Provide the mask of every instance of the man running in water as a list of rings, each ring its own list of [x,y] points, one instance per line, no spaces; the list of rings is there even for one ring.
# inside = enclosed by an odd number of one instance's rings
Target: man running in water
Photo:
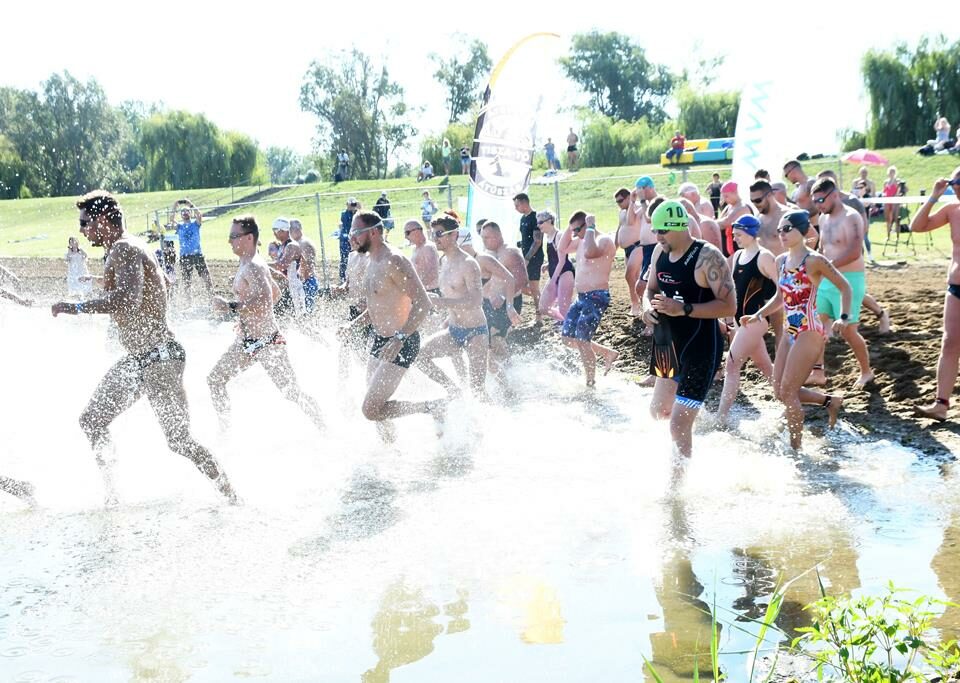
[[[854,385],[856,389],[862,389],[874,380],[866,342],[858,331],[860,310],[866,288],[865,269],[862,244],[863,218],[856,210],[845,205],[838,194],[836,185],[831,178],[820,178],[813,186],[811,192],[813,203],[820,209],[820,249],[826,259],[841,273],[851,286],[852,298],[850,317],[842,331],[843,337],[852,349],[860,366],[861,375]],[[816,307],[824,327],[828,330],[828,337],[834,321],[840,319],[841,309],[841,291],[831,282],[825,279],[817,289]],[[810,384],[825,385],[824,367],[824,353],[821,349],[820,358],[811,375]]]
[[[593,337],[610,302],[609,283],[610,273],[616,252],[616,244],[609,235],[598,235],[595,223],[595,217],[578,210],[570,217],[570,248],[576,248],[576,263],[575,286],[578,296],[565,317],[561,331],[563,342],[579,352],[585,373],[586,385],[589,389],[595,386],[595,374],[597,355],[602,356],[607,374],[620,354],[616,351],[593,341]]]
[[[439,274],[440,294],[429,294],[432,305],[447,314],[446,329],[427,340],[421,351],[417,366],[429,377],[443,386],[453,395],[459,393],[459,388],[434,362],[435,357],[458,356],[463,350],[467,354],[471,387],[476,397],[485,393],[489,335],[483,308],[481,270],[476,260],[464,252],[458,244],[460,224],[451,216],[445,214],[433,219],[431,226],[432,236],[444,257]]]
[[[937,203],[949,187],[953,188],[955,194],[960,195],[960,167],[957,167],[949,179],[943,178],[936,181],[930,196],[915,216],[911,224],[911,232],[927,232],[949,224],[952,244],[952,258],[948,273],[948,282],[944,305],[944,328],[940,355],[937,368],[937,391],[933,404],[915,407],[915,414],[943,423],[947,418],[951,398],[956,382],[960,360],[960,204],[955,202],[947,204],[931,215],[933,205]]]
[[[305,309],[307,313],[313,313],[319,291],[319,287],[316,275],[316,250],[312,242],[304,236],[301,222],[297,219],[290,219],[289,223],[290,229],[290,237],[299,246],[300,254],[298,275],[303,287],[305,299]]]
[[[658,245],[654,253],[654,263],[645,301],[644,317],[648,324],[667,325],[666,329],[656,331],[651,370],[657,377],[650,409],[654,419],[670,419],[671,436],[679,454],[685,457],[691,456],[693,423],[713,381],[723,355],[723,344],[718,320],[735,314],[737,306],[735,287],[727,260],[718,249],[702,240],[694,240],[688,232],[688,217],[682,205],[675,201],[664,201],[652,214],[653,228],[657,235]]]
[[[489,333],[490,345],[488,362],[491,373],[504,385],[506,384],[503,366],[509,355],[506,340],[509,329],[520,322],[520,316],[511,302],[520,290],[516,274],[526,275],[523,257],[518,248],[505,246],[500,228],[497,223],[484,221],[479,230],[482,247],[477,253],[476,259],[480,268],[483,298],[482,305]]]
[[[120,342],[128,353],[107,372],[80,418],[80,423],[92,446],[104,476],[109,503],[115,500],[107,457],[110,444],[109,427],[113,420],[145,394],[155,413],[171,450],[189,459],[230,502],[236,502],[237,498],[224,473],[211,453],[194,439],[191,433],[187,398],[183,386],[185,353],[167,324],[166,313],[167,299],[163,274],[153,254],[141,239],[125,234],[121,209],[112,195],[102,189],[87,194],[77,202],[81,232],[93,246],[103,246],[107,254],[104,266],[103,297],[81,303],[59,302],[52,306],[52,314],[109,314],[116,325]]]
[[[424,233],[424,226],[417,220],[408,220],[403,227],[404,235],[413,247],[411,259],[414,268],[428,292],[436,294],[440,294],[439,283],[440,260],[437,248],[434,244],[428,242]]]
[[[224,428],[229,424],[230,403],[227,388],[228,383],[255,363],[259,363],[286,399],[298,405],[320,431],[324,426],[317,403],[313,398],[300,390],[293,367],[290,362],[284,337],[280,334],[272,306],[279,295],[279,290],[270,278],[267,264],[258,253],[259,229],[254,217],[247,215],[234,219],[228,237],[232,250],[240,258],[240,265],[233,282],[234,299],[229,301],[219,296],[213,298],[214,309],[221,313],[233,313],[238,316],[238,337],[211,371],[207,379],[214,405]]]
[[[273,232],[280,245],[280,254],[273,267],[276,271],[286,277],[289,291],[294,307],[294,312],[301,317],[306,311],[306,296],[305,289],[299,275],[299,263],[301,259],[301,250],[299,245],[291,239],[289,218],[279,217],[273,222]]]
[[[369,254],[369,261],[364,278],[363,287],[367,310],[341,329],[341,335],[348,336],[368,323],[372,325],[372,343],[368,365],[368,389],[362,405],[362,413],[368,420],[380,422],[415,413],[433,413],[436,418],[442,418],[443,401],[399,401],[391,399],[408,368],[415,362],[420,349],[420,337],[418,329],[431,308],[428,294],[411,263],[404,255],[393,252],[384,240],[384,225],[378,214],[371,212],[358,212],[353,219],[351,234],[359,254]]]

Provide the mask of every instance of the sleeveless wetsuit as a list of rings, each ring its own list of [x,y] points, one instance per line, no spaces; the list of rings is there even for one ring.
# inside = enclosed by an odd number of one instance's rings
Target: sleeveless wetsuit
[[[733,273],[737,299],[737,308],[735,320],[739,323],[741,317],[756,314],[765,303],[775,296],[777,285],[760,272],[758,263],[759,257],[759,250],[748,263],[741,263],[742,251],[737,252]]]
[[[805,267],[805,263],[809,255],[807,254],[796,269],[787,269],[786,264],[789,254],[780,262],[778,286],[782,294],[785,318],[784,324],[788,342],[792,345],[801,332],[812,330],[823,336],[824,329],[817,314],[815,288],[810,280]]]
[[[696,409],[701,406],[712,384],[723,355],[723,341],[717,320],[682,316],[674,317],[661,315],[659,324],[669,325],[677,365],[668,375],[678,382],[676,402],[686,407]],[[660,290],[665,296],[693,304],[705,303],[715,299],[712,289],[702,287],[695,281],[695,270],[698,258],[706,243],[702,240],[695,240],[679,260],[672,262],[666,252],[662,253],[656,262],[656,275]],[[654,360],[652,358],[650,374],[657,374]]]

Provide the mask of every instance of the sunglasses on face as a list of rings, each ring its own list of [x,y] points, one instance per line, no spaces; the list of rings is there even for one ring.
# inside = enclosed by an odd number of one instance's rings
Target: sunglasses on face
[[[765,198],[767,196],[772,193],[769,191],[763,194],[759,197],[755,198],[751,198],[751,202],[756,205],[759,205]]]
[[[788,225],[784,225],[786,226],[781,226],[777,228],[778,234],[783,234],[788,233],[794,230],[796,226]]]
[[[79,225],[82,229],[86,227],[92,223],[92,221],[85,219],[79,219]]]
[[[832,189],[826,193],[826,194],[819,198],[813,198],[813,202],[817,204],[824,204],[826,200],[835,190]]]
[[[435,241],[438,240],[444,236],[453,232],[459,232],[458,229],[449,229],[451,230],[439,231],[432,231],[432,235]]]
[[[231,233],[227,236],[229,241],[233,241],[249,233]]]
[[[615,200],[617,204],[621,204],[627,201],[628,197],[626,196],[622,196],[624,197],[616,197]]]
[[[405,230],[404,233],[405,236],[408,236],[413,233],[418,231],[422,231],[422,228],[417,227],[409,230]]]
[[[672,231],[665,229],[656,229],[658,230],[654,230],[655,234],[662,236],[667,234]]]
[[[953,186],[960,186],[960,177],[952,179],[948,183],[948,185]]]
[[[382,225],[382,222],[375,224],[376,225],[360,228],[352,228],[350,232],[350,238],[367,232]]]

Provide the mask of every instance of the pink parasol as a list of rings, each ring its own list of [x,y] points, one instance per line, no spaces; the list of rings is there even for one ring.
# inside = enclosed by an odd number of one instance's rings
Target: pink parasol
[[[888,160],[877,152],[862,148],[846,154],[842,161],[855,164],[876,165],[885,166],[889,164]]]

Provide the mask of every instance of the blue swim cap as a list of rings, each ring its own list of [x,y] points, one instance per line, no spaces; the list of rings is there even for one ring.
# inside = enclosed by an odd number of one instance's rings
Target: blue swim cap
[[[650,188],[654,188],[654,183],[651,177],[644,175],[636,180],[635,187],[639,189]]]
[[[732,224],[732,228],[741,230],[752,237],[756,237],[761,225],[759,220],[754,216],[750,214],[747,214],[740,217]]]

